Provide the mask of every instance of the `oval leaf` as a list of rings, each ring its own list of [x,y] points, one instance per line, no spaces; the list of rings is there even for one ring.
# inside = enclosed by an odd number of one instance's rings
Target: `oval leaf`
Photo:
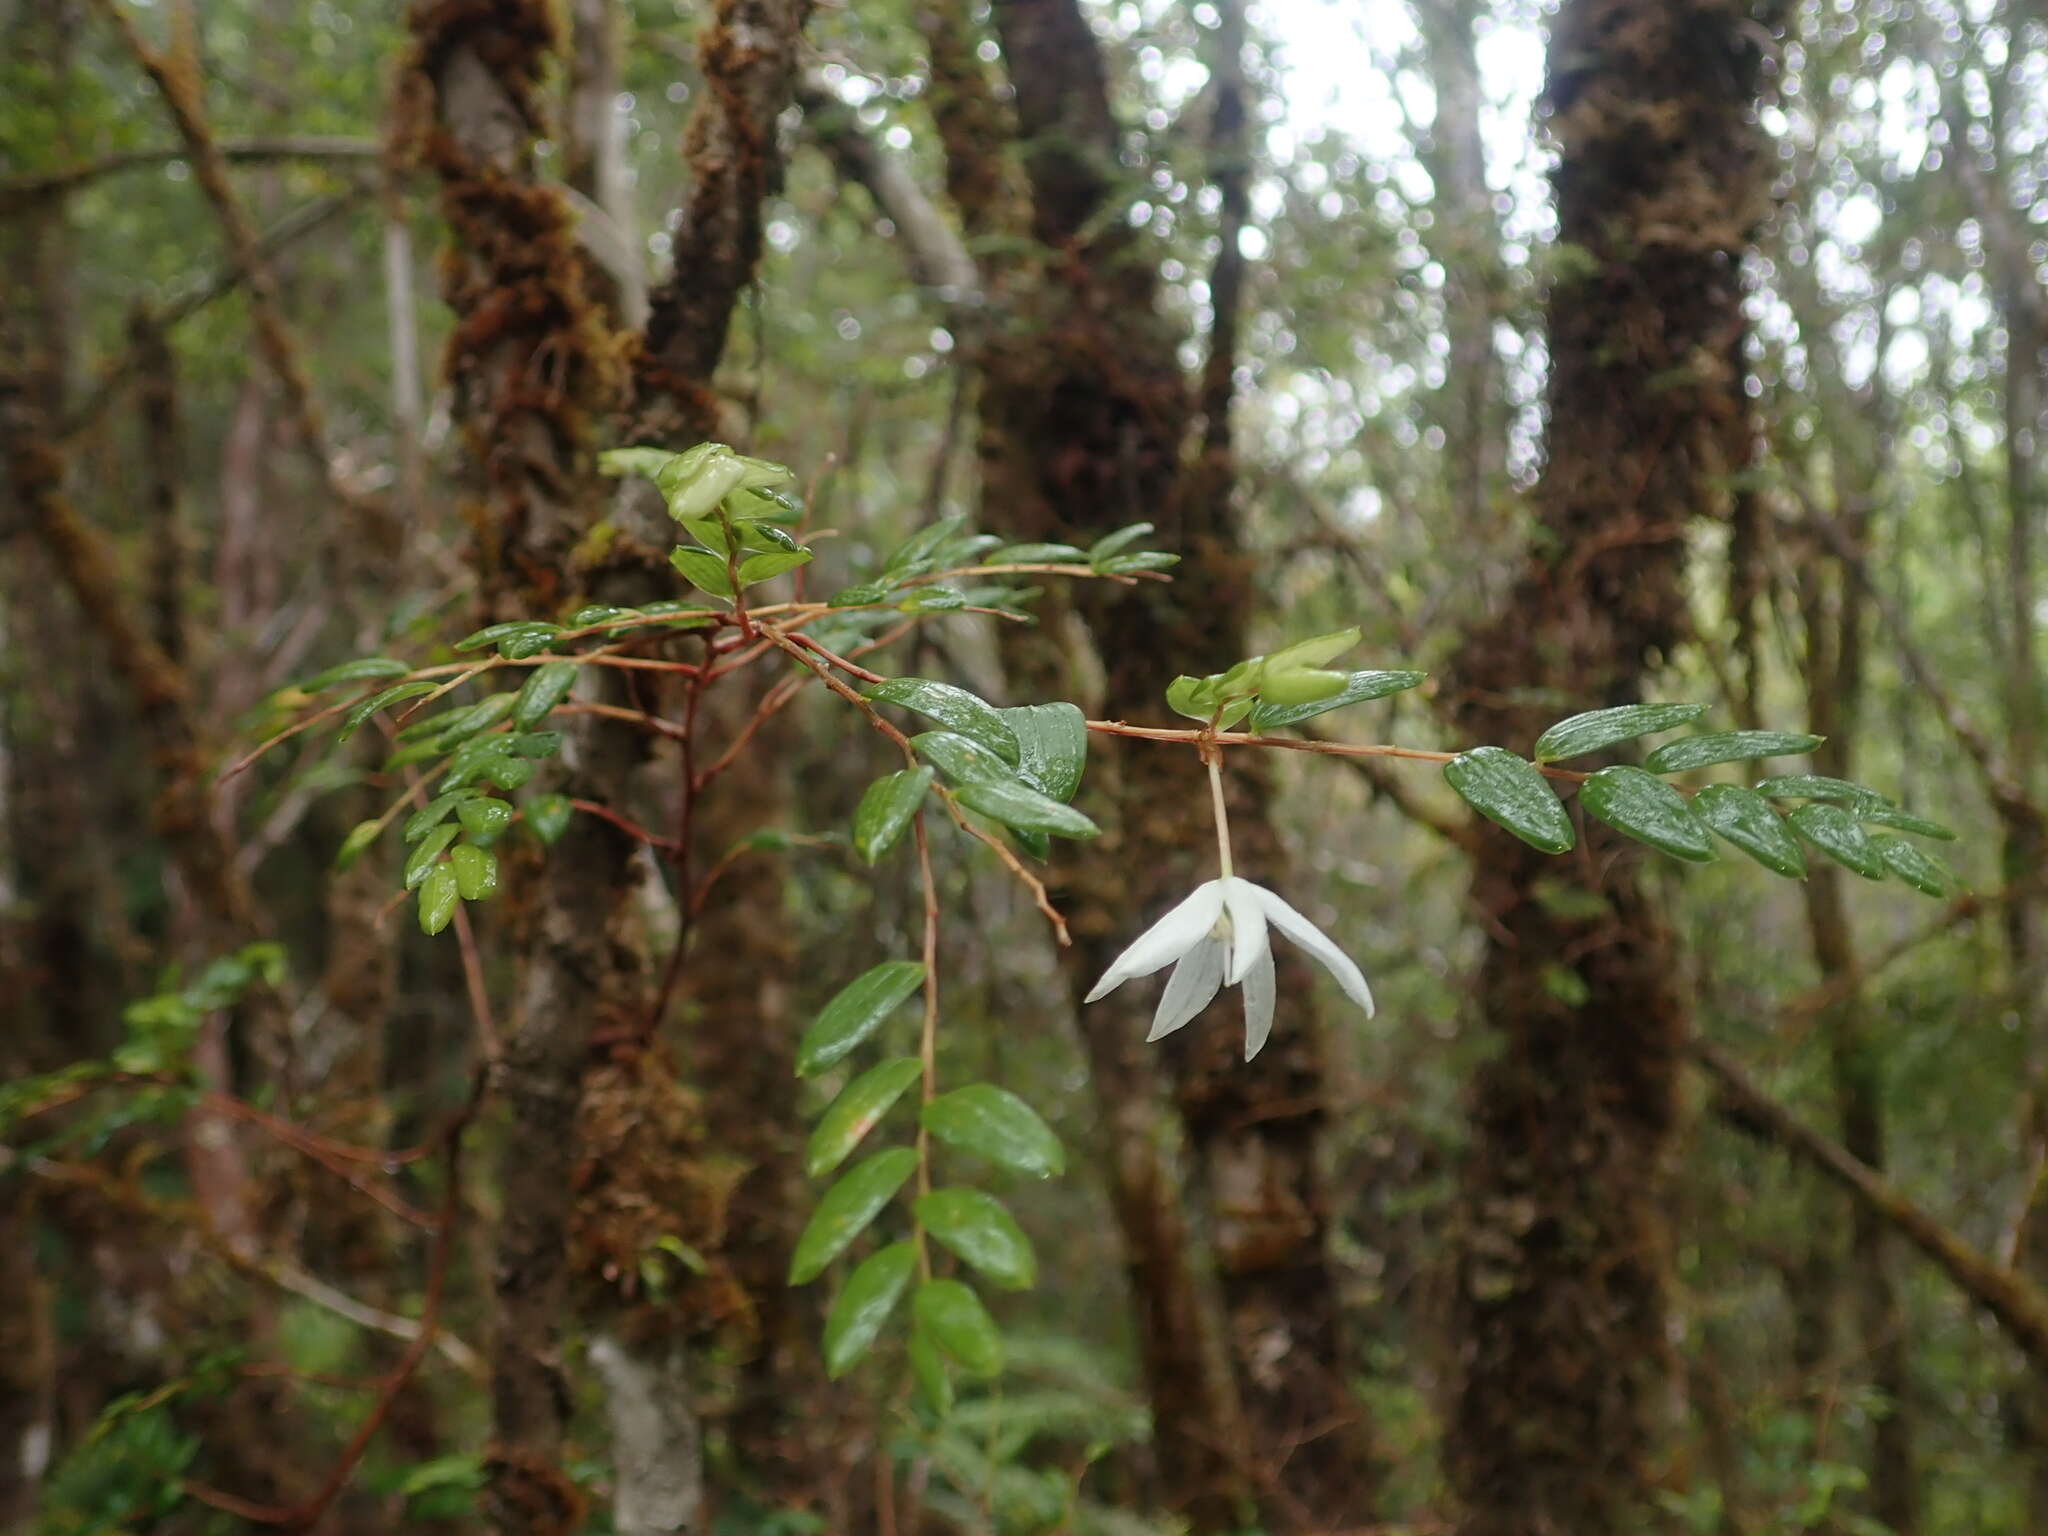
[[[1824,738],[1812,735],[1762,731],[1738,731],[1704,734],[1668,742],[1651,752],[1642,766],[1650,773],[1679,773],[1719,763],[1805,753],[1821,745]]]
[[[1018,781],[989,781],[967,784],[956,793],[960,802],[1010,827],[1023,831],[1052,834],[1075,839],[1095,838],[1101,830],[1086,815]]]
[[[449,861],[454,873],[459,894],[465,902],[485,899],[497,893],[499,877],[498,863],[493,853],[469,843],[463,843],[450,850]]]
[[[694,586],[714,596],[729,598],[732,592],[726,558],[707,549],[680,546],[672,550],[670,560],[672,567]]]
[[[1905,883],[1927,895],[1938,898],[1947,896],[1957,883],[1955,875],[1943,861],[1899,837],[1879,835],[1870,840],[1888,869]]]
[[[402,828],[402,840],[408,844],[418,841],[446,819],[447,815],[462,803],[475,797],[480,792],[466,788],[447,792],[436,797],[426,805],[409,816]]]
[[[847,1085],[822,1115],[806,1146],[805,1174],[817,1178],[840,1165],[897,1100],[921,1076],[922,1064],[917,1057],[892,1058],[864,1072]]]
[[[1288,645],[1264,658],[1268,674],[1319,668],[1360,643],[1363,634],[1358,626],[1351,626],[1342,630],[1328,633]]]
[[[461,827],[453,824],[443,824],[430,831],[408,856],[403,867],[403,887],[408,890],[416,889],[424,882],[442,854],[460,833]]]
[[[1890,804],[1884,797],[1868,787],[1845,780],[1819,775],[1806,774],[1780,776],[1763,780],[1754,787],[1758,794],[1770,799],[1804,798],[1838,803],[1852,807],[1861,815]]]
[[[465,801],[457,807],[457,816],[467,836],[480,847],[485,847],[501,834],[512,818],[512,808],[507,802],[494,798],[478,798]]]
[[[914,1319],[908,1349],[912,1373],[928,1405],[942,1418],[950,1413],[954,1403],[954,1394],[949,1370],[927,1327]]]
[[[1046,795],[1063,802],[1072,801],[1085,769],[1088,735],[1084,713],[1070,702],[1006,708],[998,712],[1019,742],[1019,768],[1026,781]]]
[[[1104,536],[1093,543],[1087,552],[1090,562],[1099,562],[1116,555],[1132,544],[1146,537],[1155,531],[1155,525],[1149,522],[1139,522],[1124,527]]]
[[[525,807],[526,824],[544,845],[551,845],[563,835],[573,814],[573,807],[568,797],[557,792],[535,796]]]
[[[1710,863],[1716,857],[1707,831],[1692,815],[1683,796],[1666,783],[1641,768],[1623,765],[1600,769],[1582,784],[1579,799],[1587,811],[1614,829],[1682,860]]]
[[[966,737],[1014,766],[1021,755],[1015,734],[993,707],[969,692],[951,685],[913,677],[900,677],[872,686],[865,695],[872,701],[904,707]]]
[[[448,864],[436,864],[421,883],[418,896],[418,918],[421,931],[430,936],[437,935],[449,924],[459,900],[459,892],[456,875]]]
[[[751,555],[740,562],[738,573],[742,586],[751,585],[785,573],[810,561],[814,557],[809,549],[777,549]]]
[[[1282,725],[1299,725],[1306,720],[1351,705],[1360,705],[1370,698],[1379,698],[1411,688],[1430,675],[1425,672],[1353,672],[1336,692],[1300,705],[1280,705],[1264,700],[1251,711],[1251,730],[1256,731],[1278,731]]]
[[[1069,544],[1059,543],[1019,543],[1000,547],[989,553],[983,563],[990,565],[1044,564],[1087,564],[1090,558],[1089,553]]]
[[[1036,1259],[1029,1240],[1001,1202],[980,1190],[956,1187],[937,1190],[915,1199],[913,1212],[931,1236],[996,1285],[1011,1290],[1028,1289],[1036,1280]]]
[[[878,1251],[856,1267],[832,1303],[824,1328],[823,1350],[828,1376],[836,1380],[867,1354],[904,1293],[915,1268],[915,1249],[910,1242],[896,1242]]]
[[[385,679],[403,676],[412,670],[409,664],[396,659],[374,656],[361,658],[334,666],[290,686],[291,690],[311,694],[342,683]]]
[[[913,748],[941,771],[955,785],[988,782],[1007,782],[1017,779],[1018,768],[961,734],[949,731],[927,731],[910,738]]]
[[[799,1042],[796,1073],[801,1077],[811,1077],[837,1063],[878,1030],[887,1017],[917,990],[926,974],[922,962],[892,961],[878,964],[842,989],[824,1008]]]
[[[795,1285],[810,1282],[870,1224],[916,1169],[916,1152],[904,1147],[881,1152],[856,1165],[827,1191],[797,1241],[789,1269],[789,1283]]]
[[[912,1298],[914,1318],[940,1351],[974,1376],[991,1377],[1001,1372],[1004,1351],[1000,1334],[973,1289],[956,1280],[930,1280],[920,1285]]]
[[[974,1083],[934,1098],[920,1111],[923,1126],[947,1145],[975,1154],[1017,1172],[1037,1177],[1059,1176],[1065,1169],[1064,1151],[1057,1137],[1036,1112],[1016,1094],[992,1084]]]
[[[853,842],[855,851],[871,866],[892,849],[901,838],[924,799],[935,776],[933,768],[924,766],[887,775],[868,786],[853,817]]]
[[[386,823],[380,819],[372,819],[357,824],[344,839],[335,856],[334,867],[339,870],[347,869],[374,842],[384,829]]]
[[[1535,745],[1534,755],[1536,762],[1548,762],[1576,756],[1648,734],[1665,731],[1694,720],[1708,711],[1706,705],[1655,703],[1622,706],[1583,713],[1559,722],[1542,733]]]
[[[1701,789],[1690,804],[1695,816],[1711,830],[1770,870],[1790,878],[1803,879],[1808,871],[1798,842],[1785,827],[1784,820],[1768,803],[1748,788],[1718,783]]]
[[[515,730],[526,731],[537,725],[567,696],[576,679],[577,664],[569,661],[552,661],[540,667],[528,678],[516,697],[511,716]]]
[[[1453,789],[1477,810],[1525,842],[1547,853],[1563,853],[1573,848],[1574,834],[1570,819],[1544,776],[1525,760],[1500,747],[1486,746],[1467,751],[1445,765],[1443,773]]]
[[[1862,828],[1847,811],[1834,804],[1818,803],[1800,806],[1788,813],[1787,820],[1800,836],[1841,865],[1868,879],[1880,881],[1886,877],[1887,865]]]
[[[357,702],[344,715],[338,739],[345,741],[374,713],[393,704],[434,692],[439,685],[435,682],[423,680],[398,684],[373,694]]]
[[[1898,830],[1943,841],[1955,841],[1958,835],[1946,826],[1890,806],[1858,807],[1855,813],[1860,820]]]

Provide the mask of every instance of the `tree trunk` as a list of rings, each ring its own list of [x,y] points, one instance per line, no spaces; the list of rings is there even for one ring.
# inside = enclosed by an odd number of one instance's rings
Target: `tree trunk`
[[[1476,860],[1473,895],[1488,936],[1479,979],[1479,1011],[1499,1050],[1477,1075],[1454,1249],[1457,1370],[1447,1428],[1446,1463],[1468,1536],[1600,1536],[1645,1530],[1674,1386],[1667,1313],[1668,1234],[1661,1201],[1688,1017],[1673,938],[1641,868],[1647,855],[1584,826],[1578,854],[1553,860],[1490,828]],[[1636,700],[1651,669],[1684,638],[1683,543],[1691,519],[1723,510],[1716,482],[1749,462],[1752,436],[1743,385],[1740,258],[1764,205],[1765,176],[1751,119],[1766,38],[1750,8],[1733,0],[1566,0],[1549,40],[1561,241],[1589,253],[1584,272],[1559,279],[1549,301],[1549,458],[1532,501],[1539,533],[1526,570],[1500,611],[1465,639],[1455,660],[1453,714],[1468,737],[1525,750],[1545,724],[1573,710]]]

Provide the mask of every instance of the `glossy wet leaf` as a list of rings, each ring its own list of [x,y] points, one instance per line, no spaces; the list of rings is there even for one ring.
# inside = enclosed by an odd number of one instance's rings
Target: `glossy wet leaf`
[[[345,741],[373,714],[396,703],[424,696],[435,691],[439,684],[432,681],[421,680],[397,684],[373,694],[350,707],[343,717],[337,739]]]
[[[553,624],[532,623],[516,633],[505,636],[499,640],[497,648],[500,656],[510,660],[523,660],[549,648],[556,637],[563,632],[561,627]]]
[[[1650,753],[1642,766],[1650,773],[1679,773],[1721,763],[1807,753],[1822,744],[1825,738],[1813,735],[1767,731],[1735,731],[1703,734],[1667,742]]]
[[[1065,1170],[1064,1150],[1055,1134],[1031,1106],[1009,1090],[987,1083],[975,1083],[941,1094],[922,1107],[921,1122],[934,1136],[949,1146],[978,1155],[1012,1171],[1036,1177],[1056,1176]]]
[[[1840,864],[1865,878],[1882,881],[1886,876],[1888,866],[1863,829],[1847,811],[1832,803],[1810,803],[1791,810],[1786,819],[1802,838]]]
[[[890,597],[890,588],[879,584],[865,583],[841,588],[828,599],[828,606],[835,608],[858,607],[884,602]]]
[[[1017,780],[1019,768],[959,733],[948,731],[929,731],[911,737],[912,747],[956,785],[995,781],[1002,782]]]
[[[500,755],[489,759],[482,766],[480,775],[497,788],[509,792],[524,786],[533,776],[536,770],[535,763],[530,759],[513,756]]]
[[[787,550],[777,549],[748,556],[739,563],[739,575],[742,586],[749,585],[778,576],[807,563],[813,558],[812,552],[806,549]]]
[[[1943,841],[1954,841],[1958,834],[1941,824],[1890,806],[1872,806],[1858,805],[1853,810],[1860,821]]]
[[[694,586],[712,595],[724,598],[733,596],[726,557],[706,549],[684,546],[673,549],[669,558],[672,567]]]
[[[1821,775],[1801,774],[1768,778],[1755,785],[1756,792],[1769,799],[1813,799],[1846,805],[1863,815],[1866,810],[1888,806],[1889,802],[1880,794],[1866,786],[1849,781]]]
[[[1289,726],[1338,708],[1387,696],[1416,687],[1426,679],[1427,674],[1419,671],[1368,670],[1349,673],[1342,689],[1327,696],[1303,703],[1282,706],[1263,698],[1250,713],[1249,726],[1253,731],[1264,732]]]
[[[512,820],[513,810],[508,802],[494,798],[478,798],[466,801],[456,807],[456,815],[468,838],[479,847],[486,847],[500,835]]]
[[[803,1284],[813,1279],[869,1226],[916,1169],[916,1153],[908,1148],[896,1148],[875,1154],[857,1165],[828,1189],[796,1242],[789,1271],[789,1284]]]
[[[1097,837],[1100,829],[1084,814],[1017,781],[986,780],[965,785],[956,792],[960,803],[1015,829],[1079,839]]]
[[[1562,853],[1574,846],[1574,832],[1569,818],[1545,777],[1527,761],[1502,748],[1485,745],[1462,754],[1444,766],[1444,777],[1458,794],[1481,813],[1528,844],[1548,853]]]
[[[1000,1373],[1003,1361],[1003,1347],[1000,1333],[973,1289],[958,1280],[931,1280],[920,1285],[913,1295],[913,1315],[942,1354],[971,1375],[987,1378]]]
[[[448,815],[464,802],[478,795],[478,790],[465,788],[447,792],[437,796],[407,818],[401,830],[402,841],[410,845],[424,837],[446,819]]]
[[[915,1057],[897,1057],[883,1062],[852,1079],[824,1112],[806,1145],[805,1172],[815,1178],[838,1167],[922,1073],[921,1061]]]
[[[472,632],[454,643],[453,649],[458,652],[474,651],[497,645],[506,639],[531,629],[540,621],[528,619],[522,619],[491,624]]]
[[[420,887],[437,861],[462,831],[458,825],[444,823],[431,830],[407,857],[403,867],[402,876],[404,889],[411,890]]]
[[[1018,767],[1025,779],[1043,793],[1061,802],[1070,801],[1078,789],[1085,767],[1088,739],[1085,714],[1073,704],[1061,702],[1008,708],[998,712],[1019,743]]]
[[[870,687],[866,695],[872,702],[903,707],[963,736],[1014,765],[1019,761],[1019,745],[1014,732],[993,707],[969,692],[945,683],[911,677],[898,677]]]
[[[832,1303],[824,1328],[823,1351],[828,1376],[836,1380],[867,1354],[905,1292],[916,1269],[914,1245],[900,1241],[876,1251],[855,1268]]]
[[[290,686],[290,690],[310,694],[344,683],[376,680],[404,676],[413,669],[408,663],[391,658],[373,656],[356,659],[324,670]]]
[[[1781,816],[1769,803],[1749,789],[1729,784],[1715,784],[1702,788],[1690,802],[1694,814],[1704,825],[1768,869],[1791,878],[1804,878],[1807,871],[1802,850]]]
[[[1581,785],[1578,798],[1587,812],[1614,829],[1680,859],[1692,862],[1710,862],[1716,857],[1707,831],[1691,812],[1684,798],[1673,787],[1641,768],[1623,765],[1600,769]]]
[[[853,819],[853,847],[864,862],[873,865],[898,843],[924,800],[936,773],[930,766],[921,766],[888,774],[869,785],[857,807]]]
[[[976,1188],[952,1187],[922,1195],[913,1202],[913,1212],[930,1236],[990,1281],[1004,1289],[1028,1289],[1036,1280],[1036,1256],[1028,1239],[1001,1201]]]
[[[1695,704],[1649,703],[1614,707],[1578,714],[1552,725],[1536,741],[1533,756],[1537,762],[1550,762],[1577,756],[1646,735],[1677,728],[1707,713],[1707,706]]]
[[[1164,571],[1180,563],[1181,555],[1155,551],[1145,551],[1111,556],[1092,562],[1094,570],[1109,575],[1131,575],[1145,572]]]
[[[1899,837],[1878,834],[1870,840],[1887,869],[1905,883],[1927,895],[1938,898],[1947,896],[1957,883],[1953,873],[1943,861]]]
[[[919,989],[926,971],[920,961],[887,961],[873,967],[838,992],[803,1035],[798,1045],[796,1069],[800,1077],[813,1076],[843,1059],[879,1029],[889,1016]]]
[[[512,724],[518,731],[530,730],[544,719],[567,697],[576,680],[578,664],[570,661],[552,661],[536,669],[519,690],[511,711]]]
[[[487,850],[469,843],[462,843],[449,850],[449,863],[454,872],[459,893],[464,901],[482,900],[494,895],[498,888],[499,873],[498,862],[494,854]]]
[[[418,895],[418,919],[421,930],[429,936],[437,935],[449,924],[460,898],[457,878],[453,869],[445,863],[434,866],[421,883]]]

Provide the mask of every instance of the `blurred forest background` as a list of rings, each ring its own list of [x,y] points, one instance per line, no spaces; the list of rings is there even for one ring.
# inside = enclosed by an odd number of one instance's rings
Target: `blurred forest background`
[[[426,0],[397,4],[7,0],[0,7],[0,540],[0,1359],[0,1527],[27,1532],[807,1532],[2018,1533],[2048,1531],[2048,903],[2040,581],[2048,337],[2048,12],[2035,0],[863,0]],[[218,773],[304,706],[291,680],[373,651],[431,663],[475,625],[684,593],[633,495],[593,472],[597,448],[717,439],[798,470],[828,592],[947,514],[1011,539],[1087,541],[1140,518],[1183,560],[1172,588],[1047,593],[1028,633],[958,616],[905,637],[885,667],[1164,724],[1164,683],[1318,631],[1362,624],[1367,665],[1427,669],[1424,688],[1315,722],[1359,740],[1515,746],[1570,711],[1652,697],[1713,701],[1718,723],[1825,734],[1810,762],[1955,826],[1964,891],[1934,902],[1816,860],[1804,884],[1604,841],[1545,860],[1469,814],[1427,765],[1289,754],[1238,775],[1241,860],[1357,955],[1380,996],[1372,1022],[1286,974],[1273,1046],[1244,1067],[1232,1000],[1162,1047],[1141,1046],[1151,994],[1074,1006],[1107,959],[1210,868],[1193,758],[1097,739],[1080,803],[1107,831],[1048,866],[1076,945],[1058,954],[1027,893],[965,838],[935,838],[948,974],[941,1058],[1039,1104],[1075,1155],[1068,1177],[1007,1191],[1044,1265],[1038,1289],[999,1301],[1011,1368],[938,1418],[906,1395],[895,1352],[829,1383],[813,1292],[783,1287],[818,1093],[789,1074],[797,1032],[879,948],[915,950],[915,885],[847,857],[847,817],[893,754],[818,689],[773,716],[678,830],[679,745],[589,713],[554,786],[663,833],[654,847],[585,812],[547,857],[508,840],[503,897],[468,911],[459,944],[420,937],[381,853],[336,871],[337,845],[391,799],[381,735],[298,737],[217,788]],[[668,987],[679,875],[736,853]],[[700,751],[723,752],[756,701],[707,704]]]

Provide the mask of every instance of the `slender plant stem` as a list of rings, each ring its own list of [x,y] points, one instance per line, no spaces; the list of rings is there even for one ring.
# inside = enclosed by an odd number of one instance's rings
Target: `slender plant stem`
[[[1218,846],[1220,878],[1231,879],[1234,873],[1228,819],[1221,774],[1221,753],[1205,745],[1201,753],[1208,769]]]
[[[921,1103],[929,1104],[936,1095],[936,1039],[939,1005],[937,954],[939,909],[923,810],[918,811],[912,819],[923,898],[924,1015],[920,1043],[921,1079]],[[931,1193],[930,1136],[921,1118],[916,1142],[918,1193],[922,1195]],[[922,1223],[914,1223],[914,1239],[920,1278],[931,1279],[930,1257]]]

